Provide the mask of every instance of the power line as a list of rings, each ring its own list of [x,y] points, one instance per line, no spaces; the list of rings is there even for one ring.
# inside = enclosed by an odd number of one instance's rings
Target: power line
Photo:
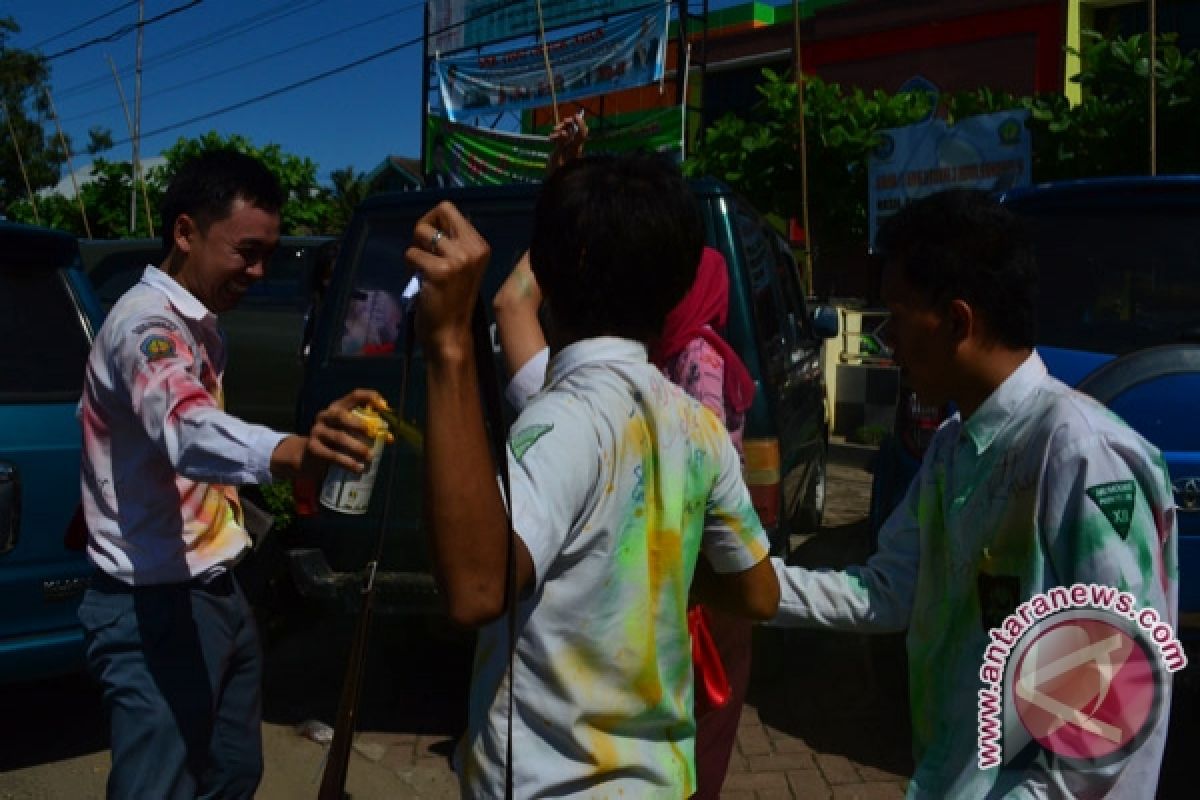
[[[130,0],[110,10],[85,21],[59,33],[55,34],[32,45],[29,49],[35,50],[49,43],[80,30],[109,17],[125,9],[137,4],[138,0]]]
[[[142,95],[144,100],[171,93],[205,81],[232,73],[319,43],[324,43],[331,39],[346,33],[423,6],[424,0],[418,1],[394,10],[325,34],[320,35],[260,57],[256,58]],[[121,108],[121,104],[117,103],[96,108],[63,119],[65,123],[87,118],[100,113]]]
[[[59,58],[82,50],[97,44],[115,41],[138,29],[170,17],[199,5],[204,0],[192,0],[186,4],[175,7],[142,22],[128,24],[107,35],[98,37],[54,54],[44,57],[44,61],[49,62]]]
[[[423,35],[348,63],[245,100],[168,125],[141,133],[144,138],[171,131],[201,121],[225,114],[286,93],[361,66],[422,42]],[[129,143],[131,139],[127,138],[113,143],[112,147]]]
[[[325,0],[309,0],[305,3],[285,2],[246,17],[171,48],[154,54],[143,61],[143,70],[157,67],[215,44],[224,42],[308,9],[327,1]],[[66,98],[89,92],[108,84],[108,76],[101,76],[56,92],[57,98]],[[121,76],[128,76],[133,69],[132,65],[124,65],[119,72]]]

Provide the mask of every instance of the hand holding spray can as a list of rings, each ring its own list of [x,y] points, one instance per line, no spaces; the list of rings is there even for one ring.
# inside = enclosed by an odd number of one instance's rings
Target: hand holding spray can
[[[380,412],[366,406],[355,408],[351,413],[366,424],[366,434],[373,439],[370,458],[370,466],[361,474],[356,474],[338,465],[330,466],[319,497],[321,505],[334,511],[350,514],[363,514],[367,512],[373,487],[380,467],[384,445],[393,439],[389,431],[389,425]]]

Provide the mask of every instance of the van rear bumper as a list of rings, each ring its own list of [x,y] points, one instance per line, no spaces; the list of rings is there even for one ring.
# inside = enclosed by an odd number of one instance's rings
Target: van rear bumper
[[[296,548],[287,551],[289,569],[293,582],[301,596],[350,612],[357,612],[361,603],[364,575],[360,572],[335,572],[330,567],[323,552],[315,548]],[[378,571],[375,576],[376,594],[372,611],[379,614],[424,616],[445,613],[433,576],[425,573]]]

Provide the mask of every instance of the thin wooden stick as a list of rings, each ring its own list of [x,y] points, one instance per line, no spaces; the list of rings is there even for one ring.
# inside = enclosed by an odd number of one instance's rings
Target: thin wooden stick
[[[1156,76],[1157,42],[1157,5],[1156,0],[1149,0],[1148,20],[1149,52],[1149,67],[1148,71],[1149,83],[1149,163],[1151,176],[1157,176],[1157,80]]]
[[[802,208],[802,221],[805,237],[804,252],[805,256],[804,281],[806,291],[810,294],[815,294],[815,288],[813,284],[813,238],[810,226],[809,203],[809,185],[804,95],[805,91],[802,69],[800,11],[798,0],[792,0],[794,35],[794,54],[800,141]]]
[[[144,203],[147,224],[150,237],[154,237],[154,230],[153,221],[140,162],[135,149],[132,157],[131,170],[133,180],[140,185]],[[105,55],[110,65],[123,110],[130,136],[132,141],[136,136],[133,122],[114,61],[111,56]],[[136,226],[136,211],[131,217],[131,232]],[[138,191],[135,186],[134,192]]]
[[[552,102],[555,126],[559,125],[560,119],[553,74],[545,34],[541,0],[535,0],[536,8],[538,17],[539,31],[541,41],[544,60]]]
[[[21,154],[20,148],[11,119],[11,114],[7,106],[4,108],[6,121],[20,170],[27,192],[32,209],[35,223],[40,225],[40,218],[35,198]]]
[[[85,206],[75,172],[69,146],[63,133],[48,85],[44,89],[51,115],[56,127],[58,137],[66,159],[73,186],[75,192],[87,238],[92,238],[91,228],[87,218]]]

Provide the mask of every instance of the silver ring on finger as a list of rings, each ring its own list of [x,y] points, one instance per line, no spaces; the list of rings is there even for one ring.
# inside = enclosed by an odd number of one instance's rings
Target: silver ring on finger
[[[434,232],[431,238],[429,248],[430,252],[435,255],[440,255],[438,246],[440,241],[445,235],[443,231],[435,228]]]

